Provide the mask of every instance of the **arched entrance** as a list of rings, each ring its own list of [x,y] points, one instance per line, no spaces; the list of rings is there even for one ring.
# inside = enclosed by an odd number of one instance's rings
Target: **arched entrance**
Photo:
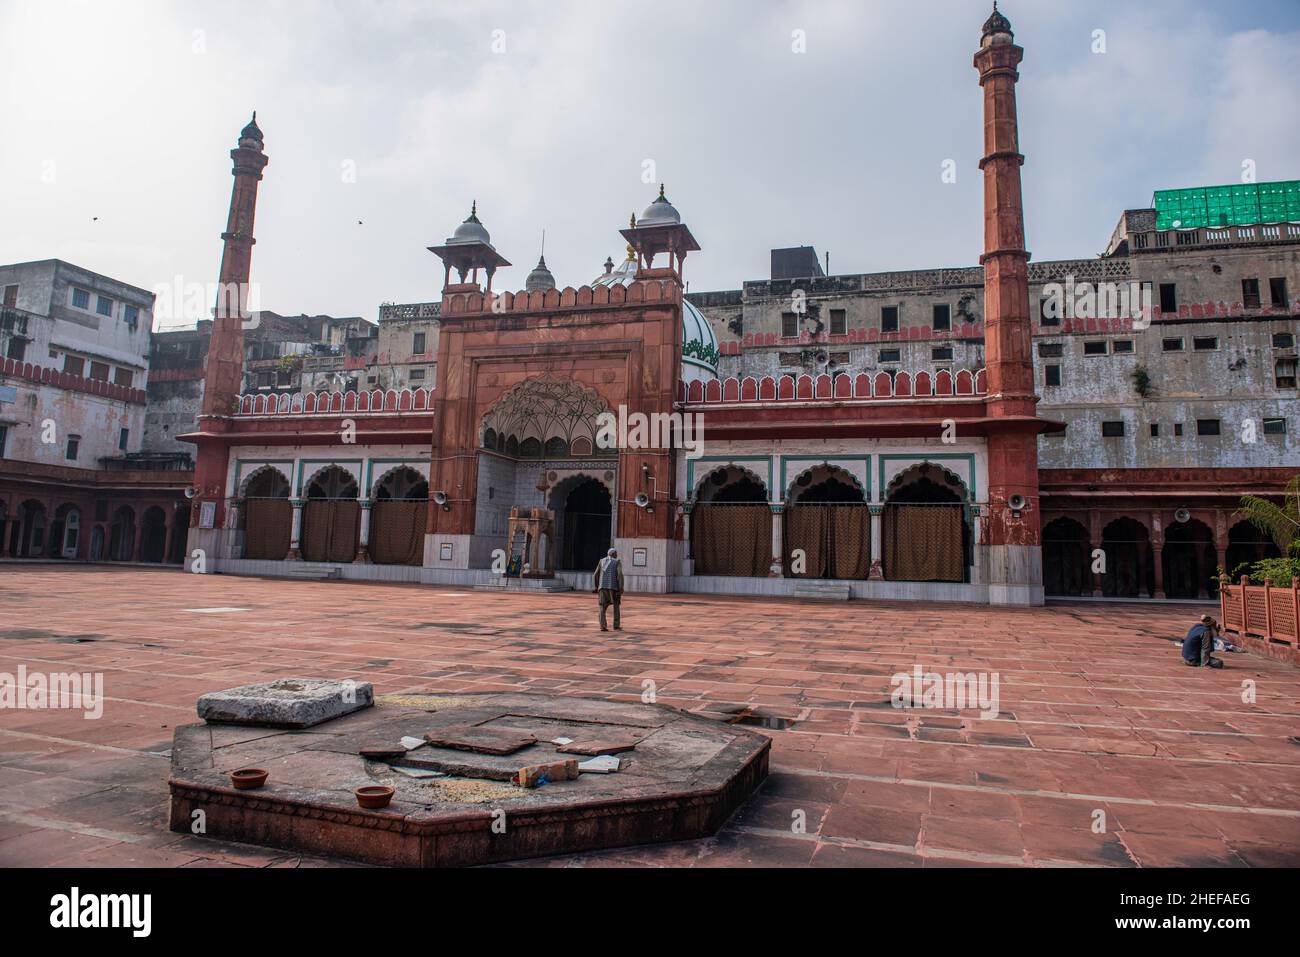
[[[358,488],[356,480],[339,466],[330,466],[318,472],[308,483],[306,498],[302,513],[301,552],[303,560],[317,562],[351,562],[355,559],[359,517]]]
[[[174,507],[170,547],[167,559],[168,563],[179,564],[184,562],[186,556],[190,511],[189,507],[184,505]]]
[[[1213,587],[1212,579],[1216,563],[1212,532],[1202,521],[1192,519],[1186,522],[1173,524],[1166,531],[1162,557],[1164,565],[1164,587],[1167,598],[1208,598]]]
[[[612,500],[608,488],[597,479],[582,475],[562,481],[550,495],[551,507],[555,512],[558,537],[557,569],[592,571],[611,546],[612,520]]]
[[[1122,517],[1107,524],[1103,529],[1101,546],[1105,557],[1105,570],[1103,574],[1103,594],[1109,597],[1143,597],[1151,594],[1154,573],[1151,559],[1151,549],[1146,527],[1136,520],[1128,517]]]
[[[166,552],[167,537],[166,520],[166,513],[161,507],[151,506],[144,511],[142,518],[141,553],[139,560],[144,562],[155,563],[163,562]]]
[[[290,546],[292,526],[292,507],[289,500],[290,488],[288,480],[276,469],[265,468],[253,474],[245,483],[240,518],[244,533],[243,555],[245,559],[280,561],[284,559]]]
[[[49,540],[49,558],[75,559],[80,541],[81,529],[81,512],[74,504],[68,503],[61,506],[56,510],[54,520],[50,527]]]
[[[1089,559],[1087,531],[1083,524],[1071,518],[1059,517],[1050,522],[1044,527],[1042,535],[1044,594],[1056,596],[1079,596],[1092,594],[1091,566]]]
[[[21,557],[41,557],[45,552],[47,515],[44,504],[35,500],[27,500],[19,507],[20,523],[18,546],[16,554]]]
[[[772,541],[772,514],[766,487],[757,477],[736,466],[726,466],[714,470],[699,482],[690,515],[691,549],[695,574],[740,577],[768,577],[773,562]]]
[[[427,481],[414,469],[403,467],[386,474],[374,490],[368,549],[371,561],[380,564],[422,565],[423,551],[429,490]]]
[[[1228,534],[1228,543],[1225,556],[1225,570],[1233,582],[1239,582],[1241,575],[1250,575],[1250,566],[1261,560],[1282,557],[1277,545],[1261,531],[1248,521],[1239,521],[1230,528]]]
[[[963,582],[968,580],[972,548],[971,532],[965,510],[967,491],[963,482],[947,469],[923,462],[904,471],[891,482],[887,491],[883,520],[882,565],[886,580],[909,581]]]
[[[108,558],[112,561],[132,561],[135,557],[136,518],[134,510],[128,506],[122,506],[115,512],[110,529]]]
[[[784,569],[788,577],[852,580],[866,580],[871,570],[870,512],[860,485],[848,472],[835,466],[821,465],[805,472],[793,482],[787,492],[787,506],[784,512]]]

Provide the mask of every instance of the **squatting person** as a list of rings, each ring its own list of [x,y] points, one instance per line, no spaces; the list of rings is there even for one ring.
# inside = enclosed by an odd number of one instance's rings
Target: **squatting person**
[[[606,616],[607,608],[613,605],[613,626],[615,630],[621,630],[620,617],[620,605],[624,582],[622,566],[616,548],[610,548],[606,557],[599,562],[593,577],[593,591],[599,594],[599,618],[601,631],[608,631]]]
[[[1182,643],[1182,658],[1188,666],[1204,666],[1214,668],[1224,668],[1222,660],[1212,657],[1211,653],[1215,648],[1215,638],[1219,627],[1217,621],[1209,615],[1203,615],[1199,620],[1188,632]]]

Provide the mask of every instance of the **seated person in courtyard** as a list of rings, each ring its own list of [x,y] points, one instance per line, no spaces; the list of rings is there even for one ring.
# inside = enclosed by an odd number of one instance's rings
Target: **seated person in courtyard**
[[[1212,657],[1211,653],[1215,647],[1215,638],[1219,629],[1218,621],[1208,615],[1204,615],[1191,628],[1182,642],[1182,656],[1185,663],[1190,666],[1204,666],[1214,668],[1223,668],[1223,662],[1219,659]]]
[[[599,594],[599,614],[601,631],[608,631],[606,614],[608,606],[613,605],[614,629],[621,630],[620,615],[621,592],[624,586],[623,569],[616,549],[611,548],[605,557],[598,564],[593,576],[593,590]]]

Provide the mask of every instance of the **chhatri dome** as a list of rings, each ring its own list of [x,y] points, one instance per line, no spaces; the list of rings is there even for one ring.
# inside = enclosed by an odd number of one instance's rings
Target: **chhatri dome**
[[[707,381],[719,378],[717,368],[720,354],[716,337],[707,319],[697,307],[683,297],[682,304],[682,379],[687,383],[697,380]],[[596,287],[629,286],[635,278],[638,264],[634,247],[628,244],[626,258],[617,266],[607,257],[603,273],[589,285]],[[640,218],[633,216],[631,224],[635,227],[662,225],[677,225],[681,223],[680,213],[666,200],[662,184],[659,195],[646,209]]]
[[[538,291],[548,291],[556,288],[556,282],[552,274],[546,265],[543,254],[537,265],[528,275],[525,282],[525,291],[530,293]]]
[[[636,219],[635,226],[640,227],[663,225],[677,225],[681,223],[681,217],[678,211],[665,197],[664,185],[661,183],[658,197],[644,210],[640,218]]]
[[[476,199],[472,205],[470,216],[456,228],[452,236],[446,240],[446,245],[473,243],[481,243],[490,245],[490,235],[476,215]]]

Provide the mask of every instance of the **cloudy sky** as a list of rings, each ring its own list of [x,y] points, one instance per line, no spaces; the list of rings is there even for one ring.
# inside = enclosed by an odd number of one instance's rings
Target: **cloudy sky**
[[[654,197],[660,179],[703,247],[685,265],[692,291],[730,288],[767,275],[770,247],[812,243],[838,273],[975,264],[981,245],[981,98],[971,59],[990,4],[980,0],[487,2],[232,0],[221,2],[2,0],[0,4],[0,99],[8,133],[0,153],[0,262],[61,258],[143,287],[215,282],[231,182],[228,152],[255,107],[270,159],[258,206],[253,272],[264,308],[376,318],[379,303],[436,300],[442,271],[427,248],[448,236],[474,199],[499,251],[514,263],[497,287],[518,289],[537,258],[543,228],[548,262],[562,287],[591,281],[624,246],[616,231]],[[1111,2],[1107,0],[1009,0],[1002,6],[1026,52],[1019,89],[1028,245],[1037,260],[1093,256],[1103,248],[1121,209],[1147,205],[1155,188],[1240,182],[1243,162],[1253,161],[1259,181],[1300,177],[1300,8],[1289,0]],[[942,182],[946,160],[955,162],[956,183]]]

